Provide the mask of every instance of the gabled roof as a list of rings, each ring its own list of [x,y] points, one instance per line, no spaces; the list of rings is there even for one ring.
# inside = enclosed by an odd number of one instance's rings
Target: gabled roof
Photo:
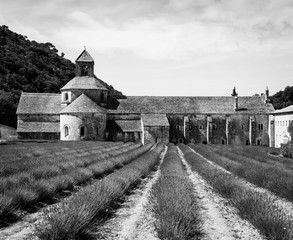
[[[19,114],[59,114],[59,113],[61,109],[61,95],[59,94],[43,93],[26,93],[22,92],[16,113]]]
[[[94,61],[90,54],[85,50],[79,55],[79,56],[76,60],[76,62],[94,62]]]
[[[60,114],[69,113],[96,113],[103,112],[103,114],[106,110],[98,105],[94,102],[88,97],[84,94],[82,94],[70,104],[64,108],[60,111]]]
[[[271,103],[264,103],[264,99],[260,96],[244,97],[239,97],[238,100],[239,111],[234,111],[234,97],[168,97],[146,96],[130,96],[125,99],[119,99],[120,104],[116,110],[108,112],[115,113],[154,113],[159,114],[174,113],[183,114],[181,113],[190,114],[230,114],[251,113],[256,114],[271,113],[275,111]]]
[[[69,81],[65,86],[61,88],[61,90],[65,90],[80,89],[92,89],[107,90],[107,89],[96,77],[86,76],[76,76],[76,77]]]
[[[146,126],[169,126],[169,124],[168,120],[166,116],[166,114],[142,114],[141,117],[142,117],[143,125]]]
[[[282,109],[277,110],[273,113],[276,114],[281,114],[290,113],[291,112],[292,114],[293,110],[293,105],[291,105]]]
[[[123,132],[142,132],[142,130],[141,121],[139,120],[117,120],[114,122],[116,122],[119,127],[120,127]]]
[[[60,126],[59,122],[24,122],[20,121],[18,124],[17,132],[60,132]]]

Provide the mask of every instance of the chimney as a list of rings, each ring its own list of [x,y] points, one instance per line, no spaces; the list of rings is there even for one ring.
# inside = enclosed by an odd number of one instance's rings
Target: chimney
[[[238,111],[238,96],[235,96],[234,109],[234,111]]]
[[[234,103],[234,111],[238,111],[238,93],[236,92],[236,88],[235,86],[231,95],[235,98]]]
[[[267,86],[265,93],[264,100],[265,103],[269,103],[270,102],[269,97],[269,90]]]

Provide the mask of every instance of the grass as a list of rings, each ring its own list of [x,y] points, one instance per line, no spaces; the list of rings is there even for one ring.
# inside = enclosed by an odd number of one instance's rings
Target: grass
[[[238,209],[241,217],[251,222],[255,227],[259,229],[266,238],[272,240],[277,240],[292,239],[293,233],[293,222],[287,217],[287,213],[275,206],[273,200],[268,196],[245,187],[236,177],[221,170],[214,166],[198,155],[192,152],[190,148],[184,145],[180,144],[180,149],[183,151],[185,158],[190,165],[193,171],[197,172],[218,192],[224,197],[228,199],[230,203]]]
[[[152,190],[151,197],[153,204],[153,210],[156,220],[155,224],[159,239],[181,240],[186,239],[199,239],[203,236],[202,225],[199,214],[199,210],[191,181],[189,180],[176,148],[173,144],[169,144],[168,149],[161,166],[161,174],[159,179],[154,186]]]
[[[119,199],[132,186],[142,177],[148,174],[151,169],[158,163],[160,153],[163,149],[164,145],[158,145],[156,148],[145,153],[130,163],[119,170],[111,174],[91,185],[84,188],[68,200],[62,202],[60,207],[51,209],[45,215],[43,224],[37,226],[35,234],[37,235],[39,239],[48,239],[52,240],[56,239],[60,240],[71,239],[91,239],[92,235],[91,230],[94,225],[105,220],[107,214],[107,210],[115,200]]]

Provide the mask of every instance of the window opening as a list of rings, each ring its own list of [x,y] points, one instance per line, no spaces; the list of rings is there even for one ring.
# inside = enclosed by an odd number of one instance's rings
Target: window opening
[[[85,127],[83,125],[80,129],[80,137],[83,137],[85,134]]]
[[[88,74],[88,66],[87,65],[83,65],[82,68],[81,76],[82,75],[83,76],[87,76]]]
[[[66,138],[69,134],[69,129],[66,125],[64,129],[65,136]]]
[[[104,97],[105,98],[104,92],[102,90],[100,97],[101,102],[104,102],[105,101]]]

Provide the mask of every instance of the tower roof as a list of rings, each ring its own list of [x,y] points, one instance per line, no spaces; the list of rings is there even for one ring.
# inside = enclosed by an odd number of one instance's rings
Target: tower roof
[[[61,88],[61,90],[65,90],[80,89],[95,89],[104,90],[108,90],[100,81],[99,79],[95,77],[85,76],[76,76],[76,77],[69,81],[65,86]]]
[[[68,113],[99,113],[107,111],[94,102],[88,97],[84,94],[81,94],[78,98],[74,100],[71,104],[67,106],[60,111],[61,114]]]
[[[76,60],[76,62],[94,62],[93,58],[91,56],[87,51],[86,48],[79,56]]]

